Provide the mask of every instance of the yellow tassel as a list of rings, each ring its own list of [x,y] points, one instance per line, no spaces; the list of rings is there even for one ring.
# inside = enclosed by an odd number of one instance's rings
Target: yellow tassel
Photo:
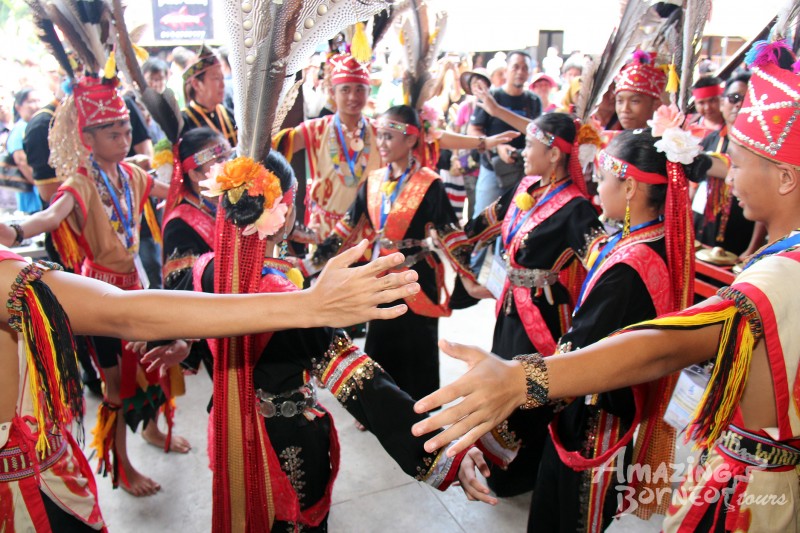
[[[133,43],[132,45],[135,55],[138,60],[142,62],[146,61],[149,57],[149,53],[143,48]]]
[[[278,151],[288,159],[291,159],[294,151],[294,139],[296,132],[294,128],[285,128],[273,136],[272,141],[272,148]]]
[[[514,201],[518,209],[522,211],[528,211],[533,207],[534,203],[533,197],[527,192],[524,192],[517,195],[514,199]]]
[[[668,66],[668,79],[666,87],[666,92],[673,94],[677,94],[679,87],[679,77],[677,73],[676,68],[674,62]]]
[[[173,366],[168,369],[168,373],[170,381],[170,393],[172,398],[185,395],[186,390],[184,376],[180,366]]]
[[[52,234],[54,246],[58,252],[64,266],[76,273],[80,273],[81,265],[84,256],[74,233],[65,219]]]
[[[97,422],[92,431],[93,438],[90,444],[90,448],[96,451],[98,458],[101,463],[105,458],[104,444],[108,438],[115,429],[118,411],[114,409],[107,408],[101,403],[98,409],[97,418]]]
[[[351,55],[357,60],[362,63],[370,62],[372,55],[372,51],[367,36],[366,36],[364,23],[359,22],[356,25],[351,44]]]
[[[304,282],[304,278],[302,274],[298,268],[290,268],[286,273],[288,279],[295,285],[302,290]]]
[[[162,244],[162,236],[160,227],[154,210],[151,203],[148,199],[144,204],[144,208],[145,218],[154,240],[157,244]]]
[[[111,51],[109,55],[108,59],[104,67],[104,78],[109,79],[113,79],[116,75],[116,69],[115,52]]]

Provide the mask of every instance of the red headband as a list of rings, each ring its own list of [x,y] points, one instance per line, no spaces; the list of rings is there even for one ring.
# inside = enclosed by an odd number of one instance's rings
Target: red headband
[[[723,90],[722,86],[718,85],[709,86],[698,88],[692,89],[692,94],[696,100],[709,99],[707,98],[717,97],[723,94]]]
[[[564,139],[545,131],[538,127],[535,123],[531,122],[526,128],[527,134],[531,136],[549,148],[554,146],[560,150],[563,153],[568,155],[572,153],[573,145]]]
[[[605,150],[601,150],[597,155],[596,162],[597,167],[610,172],[619,179],[625,179],[629,177],[637,181],[649,184],[660,185],[668,183],[668,178],[660,174],[642,171],[635,166],[609,154]]]

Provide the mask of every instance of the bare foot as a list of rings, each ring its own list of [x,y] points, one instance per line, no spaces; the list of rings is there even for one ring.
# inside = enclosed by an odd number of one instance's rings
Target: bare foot
[[[150,422],[142,429],[142,436],[146,442],[164,451],[167,435],[160,430],[155,422]],[[173,434],[170,442],[169,451],[180,453],[188,453],[191,449],[190,443],[184,438]]]
[[[134,496],[139,497],[154,495],[159,491],[161,487],[158,483],[135,470],[130,464],[126,465],[121,465],[123,469],[123,476],[120,482],[120,486],[127,492]]]
[[[364,432],[366,431],[366,427],[357,420],[354,420],[354,424],[355,428],[359,431]]]

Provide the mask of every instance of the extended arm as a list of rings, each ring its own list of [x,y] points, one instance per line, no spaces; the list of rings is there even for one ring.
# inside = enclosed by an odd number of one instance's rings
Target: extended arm
[[[59,199],[51,204],[46,210],[38,212],[28,218],[19,224],[25,237],[28,238],[55,230],[70,213],[73,209],[75,205],[75,201],[72,195],[68,194],[63,194]],[[0,224],[0,244],[7,246],[11,246],[16,238],[16,234],[14,230],[5,224]]]
[[[650,381],[695,363],[703,362],[715,356],[721,330],[718,324],[695,329],[665,330],[638,330],[608,338],[581,350],[545,358],[549,379],[549,399],[558,399],[608,391]],[[463,437],[449,452],[456,453],[464,449],[507,417],[526,401],[526,378],[521,365],[515,361],[505,361],[477,348],[442,342],[440,347],[449,355],[467,362],[470,370],[455,382],[419,401],[416,406],[418,412],[429,411],[461,397],[461,402],[415,425],[413,431],[416,436],[452,424],[450,428],[427,442],[426,449],[435,449],[444,443]],[[719,300],[712,298],[701,306]]]
[[[491,116],[496,118],[514,127],[520,132],[525,133],[527,126],[531,120],[522,116],[518,115],[507,109],[499,105],[492,95],[488,91],[478,88],[475,93],[477,100],[477,105],[485,111]]]
[[[70,317],[75,333],[147,340],[178,338],[205,338],[235,336],[271,330],[329,325],[343,326],[375,319],[392,319],[406,312],[406,305],[378,309],[377,305],[397,300],[419,291],[414,272],[397,273],[378,278],[378,274],[402,262],[402,254],[394,254],[357,268],[349,268],[363,253],[367,245],[366,241],[331,260],[314,287],[309,290],[283,294],[220,295],[151,290],[145,291],[123,291],[98,281],[57,271],[49,272],[43,277]],[[4,285],[9,287],[24,264],[12,261],[0,262],[0,275]],[[8,320],[8,311],[3,307],[0,318]]]

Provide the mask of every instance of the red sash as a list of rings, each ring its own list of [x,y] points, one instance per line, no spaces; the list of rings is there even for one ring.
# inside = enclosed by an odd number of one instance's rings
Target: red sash
[[[383,237],[397,242],[404,239],[409,227],[429,188],[440,177],[430,169],[423,167],[412,175],[399,194],[386,220]],[[404,299],[411,311],[418,315],[436,318],[450,316],[452,312],[449,307],[449,295],[444,284],[444,266],[431,255],[426,255],[425,260],[435,273],[438,301],[434,302],[423,291]],[[373,243],[378,236],[375,229],[380,227],[382,196],[380,188],[386,171],[381,169],[371,173],[367,180],[367,209],[372,228],[370,239]],[[381,249],[381,255],[387,255],[395,250]],[[444,293],[444,301],[442,301],[442,293]]]
[[[214,246],[215,219],[196,207],[185,203],[179,203],[165,218],[162,225],[164,229],[169,222],[175,219],[180,219],[187,223],[203,240],[212,250]]]
[[[532,290],[526,287],[513,287],[513,293],[514,301],[521,321],[531,341],[538,352],[546,356],[554,353],[556,348],[556,342],[549,330],[539,310],[533,302],[532,297]],[[516,268],[524,268],[517,263],[515,259],[516,254],[528,234],[572,200],[583,196],[579,189],[574,185],[570,185],[557,194],[535,211],[515,235],[508,248],[511,267]],[[520,183],[515,194],[524,192],[541,178],[537,176],[526,176]],[[514,209],[510,208],[507,213],[502,224],[502,233],[503,239],[507,239],[512,221]],[[500,313],[508,291],[511,287],[507,278],[502,295],[497,301],[496,316]],[[563,263],[562,258],[558,259],[557,263]]]

